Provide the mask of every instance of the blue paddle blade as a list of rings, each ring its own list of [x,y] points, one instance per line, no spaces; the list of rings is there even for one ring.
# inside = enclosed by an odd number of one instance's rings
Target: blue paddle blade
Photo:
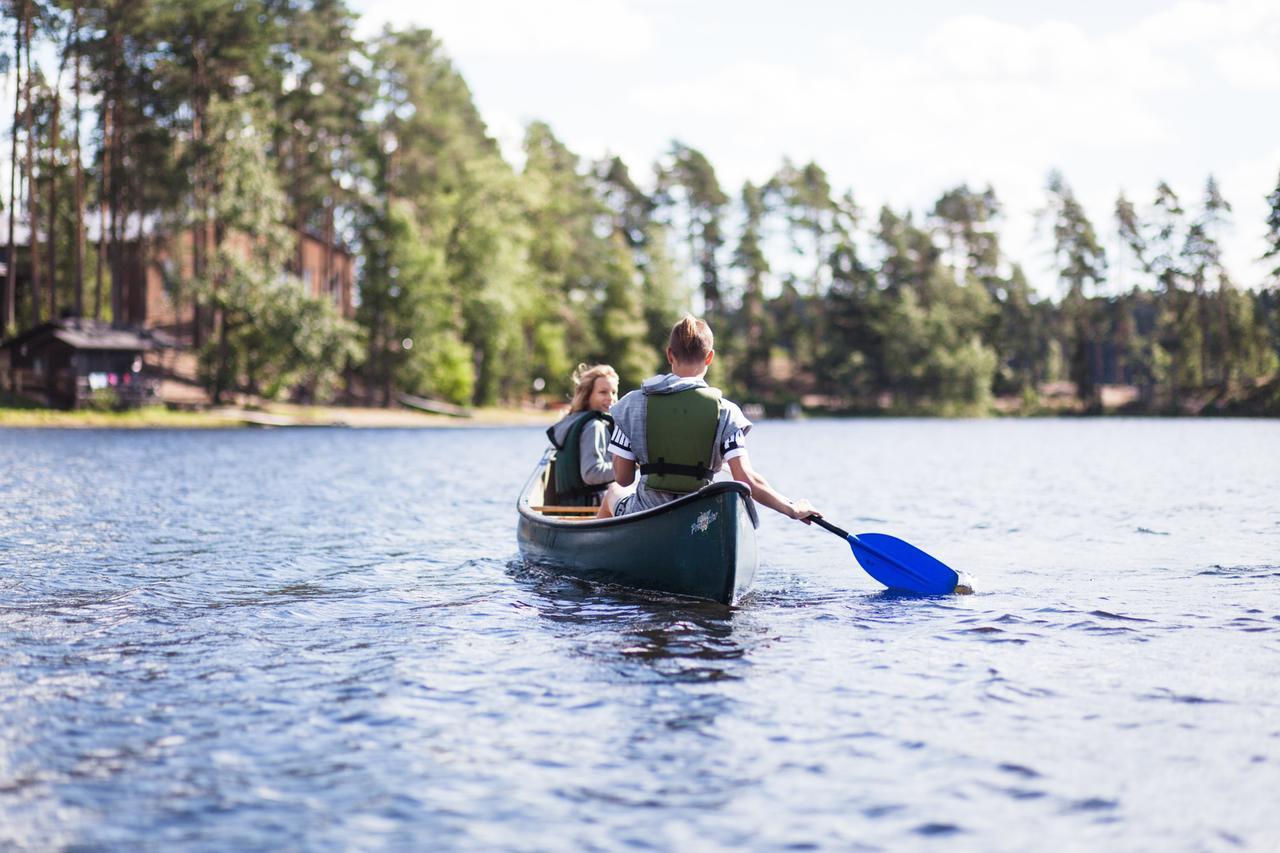
[[[933,557],[901,539],[885,534],[868,533],[848,536],[854,555],[865,571],[888,588],[926,595],[951,594],[960,580],[956,572]]]

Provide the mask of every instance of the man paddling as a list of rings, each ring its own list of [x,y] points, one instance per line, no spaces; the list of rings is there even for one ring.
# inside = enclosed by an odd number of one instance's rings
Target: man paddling
[[[772,488],[750,464],[744,440],[753,426],[737,405],[721,396],[720,390],[708,386],[704,377],[714,358],[713,333],[705,321],[687,315],[673,326],[666,354],[672,372],[646,380],[640,389],[624,396],[611,409],[615,427],[609,444],[617,486],[626,487],[635,481],[638,466],[641,481],[630,495],[611,487],[600,510],[600,517],[633,513],[668,503],[707,485],[727,461],[734,479],[749,486],[756,502],[805,523],[821,515],[805,500],[791,501]]]

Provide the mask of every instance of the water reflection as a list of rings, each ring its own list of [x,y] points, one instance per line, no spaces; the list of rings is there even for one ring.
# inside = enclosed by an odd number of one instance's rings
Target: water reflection
[[[644,665],[651,673],[667,680],[700,682],[742,678],[747,650],[741,639],[758,631],[741,631],[740,627],[755,620],[748,611],[713,603],[589,583],[517,561],[510,564],[508,574],[533,595],[533,604],[546,624],[553,627],[558,636],[581,641],[584,654],[610,666],[623,662]]]
[[[751,671],[751,655],[767,634],[750,608],[732,608],[710,602],[659,596],[565,578],[535,567],[514,562],[508,572],[528,594],[544,628],[572,646],[574,657],[592,662],[580,687],[588,695],[603,696],[618,710],[612,730],[591,733],[608,743],[611,767],[625,772],[607,772],[559,792],[565,799],[578,804],[705,809],[725,806],[745,786],[754,785],[753,770],[726,758],[727,724],[740,710],[739,694]],[[624,844],[643,840],[621,836],[613,840]]]

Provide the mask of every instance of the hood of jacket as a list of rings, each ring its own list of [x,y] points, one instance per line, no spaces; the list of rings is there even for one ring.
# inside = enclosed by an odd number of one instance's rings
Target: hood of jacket
[[[588,412],[574,412],[561,419],[548,430],[548,435],[554,446],[558,449],[563,449],[565,442],[572,427],[583,417],[598,413]],[[608,415],[604,414],[606,421],[611,420]]]
[[[642,391],[645,396],[671,394],[697,387],[708,387],[707,383],[703,377],[682,377],[669,373],[663,375],[655,376],[645,380],[642,384]]]

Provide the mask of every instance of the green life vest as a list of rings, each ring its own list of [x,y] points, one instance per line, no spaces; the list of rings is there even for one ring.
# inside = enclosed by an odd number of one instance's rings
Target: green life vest
[[[715,472],[710,468],[720,421],[721,395],[717,388],[697,387],[670,394],[646,395],[646,446],[648,462],[639,466],[648,488],[675,493],[691,493],[710,483]]]
[[[571,416],[577,419],[570,425],[562,445],[556,442],[554,426],[547,430],[547,435],[556,450],[553,469],[557,504],[566,506],[589,505],[597,503],[597,496],[606,490],[607,485],[593,485],[585,483],[581,476],[580,439],[583,430],[589,422],[597,419],[605,421],[607,427],[613,421],[606,413],[590,410]]]

